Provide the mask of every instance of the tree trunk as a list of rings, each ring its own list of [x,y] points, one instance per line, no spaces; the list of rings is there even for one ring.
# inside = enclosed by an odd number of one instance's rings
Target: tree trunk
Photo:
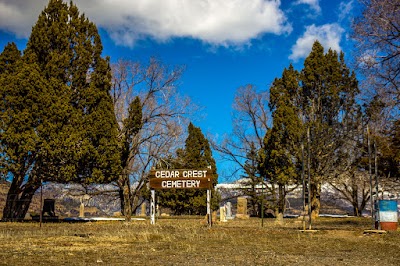
[[[360,210],[359,209],[358,194],[358,190],[357,185],[353,183],[352,190],[352,199],[353,211],[353,215],[358,217],[361,216]]]
[[[24,219],[31,203],[33,196],[38,188],[40,187],[40,182],[29,182],[24,185],[24,189],[22,191],[21,187],[23,179],[23,175],[19,177],[15,177],[8,192],[5,206],[3,210],[3,221],[20,221]]]
[[[369,196],[367,195],[370,193],[364,193],[364,190],[363,192],[363,196],[359,210],[360,214],[361,217],[362,215],[362,213],[365,208],[366,205],[369,200]]]
[[[357,205],[353,205],[353,215],[357,217],[360,217],[361,216],[361,212],[360,214],[359,209]]]
[[[136,213],[138,209],[140,204],[139,203],[139,199],[137,195],[132,195],[132,213]]]
[[[126,221],[131,221],[132,212],[131,199],[131,191],[130,187],[129,176],[123,173],[118,181],[119,190],[119,194],[121,209],[121,214],[126,217]]]
[[[118,194],[120,203],[121,215],[125,216],[125,211],[124,213],[125,208],[124,191],[123,187],[119,182],[122,180],[119,180],[118,183]]]
[[[278,212],[283,214],[285,210],[286,197],[285,186],[286,185],[280,184],[279,185],[278,206]]]
[[[275,222],[280,225],[283,225],[283,215],[285,208],[285,201],[286,197],[285,192],[285,186],[281,184],[278,184],[278,191],[276,205],[275,212],[276,220]]]
[[[254,188],[251,194],[250,202],[252,211],[252,215],[258,217],[259,217],[259,200],[256,192]]]
[[[132,212],[131,203],[131,192],[129,179],[128,175],[125,179],[123,190],[124,198],[124,212],[126,219],[126,221],[131,221]]]
[[[312,218],[316,218],[319,216],[321,204],[320,201],[321,187],[321,183],[319,182],[315,183],[312,183],[311,186],[311,214]]]

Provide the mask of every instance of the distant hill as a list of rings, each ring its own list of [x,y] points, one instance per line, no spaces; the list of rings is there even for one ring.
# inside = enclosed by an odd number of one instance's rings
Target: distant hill
[[[86,195],[82,186],[67,184],[48,183],[43,186],[43,199],[49,198],[55,200],[55,212],[58,217],[75,217],[79,215],[81,200],[85,203],[85,217],[104,216],[112,216],[116,213],[120,213],[120,203],[116,191],[116,187],[109,185],[95,186],[91,187],[91,196]],[[324,186],[321,198],[321,214],[352,214],[352,208],[349,203],[344,201],[338,196],[336,192]],[[287,195],[287,209],[286,213],[291,214],[301,214],[302,211],[301,188],[298,188]],[[220,184],[218,189],[222,197],[222,205],[228,201],[231,201],[234,211],[236,206],[236,198],[241,195],[240,189],[228,189],[224,189],[224,184]],[[2,212],[5,205],[6,198],[10,183],[2,181],[0,184],[0,219],[2,216]],[[40,188],[35,194],[28,212],[30,214],[40,214]]]
[[[343,215],[347,214],[351,215],[353,213],[352,206],[347,202],[343,200],[333,188],[327,185],[322,186],[321,202],[321,206],[320,213],[322,214]],[[234,208],[235,208],[237,202],[237,198],[244,195],[244,190],[248,188],[246,185],[248,183],[245,179],[240,179],[232,183],[221,183],[216,186],[216,188],[219,192],[221,196],[222,205],[229,201],[233,204]],[[286,214],[300,215],[303,211],[302,188],[301,186],[293,186],[286,196]],[[262,191],[261,186],[257,188],[259,194]],[[251,213],[251,207],[247,210]],[[269,212],[274,213],[270,209]]]
[[[43,199],[55,199],[55,214],[60,217],[74,217],[79,215],[81,201],[83,201],[85,208],[85,217],[104,216],[110,216],[120,211],[120,206],[119,199],[117,198],[115,193],[107,193],[104,191],[111,191],[116,189],[112,186],[99,186],[96,190],[95,195],[85,195],[82,186],[76,185],[70,185],[51,183],[43,185]],[[0,184],[0,219],[2,216],[2,212],[4,208],[10,184],[11,183],[2,181]],[[29,215],[35,215],[40,213],[40,202],[41,192],[39,188],[34,196],[28,211]]]

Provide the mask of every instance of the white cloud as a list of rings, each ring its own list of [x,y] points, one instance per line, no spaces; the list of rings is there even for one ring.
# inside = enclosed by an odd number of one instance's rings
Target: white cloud
[[[100,27],[106,29],[117,44],[129,46],[134,45],[137,40],[149,37],[161,41],[176,37],[188,37],[198,39],[204,42],[217,45],[234,45],[247,43],[252,39],[256,38],[265,33],[280,34],[290,33],[292,29],[284,13],[280,8],[280,0],[157,0],[74,0],[74,4]],[[32,25],[36,20],[40,12],[46,4],[48,0],[32,0],[28,1],[20,0],[0,0],[0,28],[13,32],[20,36],[28,36]]]
[[[352,16],[348,16],[351,14],[354,4],[354,1],[353,0],[349,1],[341,2],[339,6],[339,12],[340,12],[338,17],[339,21],[342,21],[347,19]]]
[[[344,29],[334,22],[333,24],[327,24],[320,26],[311,25],[306,27],[306,31],[296,42],[291,49],[292,53],[289,57],[289,59],[296,61],[301,58],[305,58],[310,52],[313,44],[317,39],[326,50],[330,48],[337,51],[341,51],[340,44],[341,37],[344,31]]]
[[[319,0],[300,0],[296,1],[296,4],[304,4],[308,5],[314,10],[318,13],[322,12],[321,11],[321,8],[319,4]]]
[[[31,1],[21,0],[0,0],[0,29],[16,34],[17,37],[26,37],[30,34],[33,23],[35,23],[41,10],[43,10],[49,0],[35,0]]]

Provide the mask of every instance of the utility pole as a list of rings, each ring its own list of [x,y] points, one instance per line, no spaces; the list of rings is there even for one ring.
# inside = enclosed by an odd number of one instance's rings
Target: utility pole
[[[42,212],[43,208],[43,184],[42,184],[43,182],[41,178],[40,183],[41,192],[40,195],[40,217],[39,215],[40,219],[40,228],[42,227],[43,211]]]
[[[380,221],[380,217],[379,210],[380,212],[379,205],[379,190],[378,175],[378,171],[377,152],[377,148],[376,141],[374,138],[374,154],[375,168],[375,184],[376,202],[376,209],[375,216],[376,214],[376,219],[375,219],[379,230],[380,228],[381,230]]]
[[[306,214],[306,189],[305,172],[304,155],[304,148],[303,139],[301,144],[302,160],[302,170],[301,174],[302,184],[302,191],[303,209],[303,230],[307,229],[306,228],[305,218]]]
[[[312,220],[311,203],[311,176],[310,171],[311,165],[310,167],[311,161],[310,156],[311,158],[310,147],[310,129],[308,126],[307,131],[307,146],[308,151],[307,158],[308,178],[308,205],[309,223],[309,228],[311,231],[312,227]]]
[[[373,193],[372,174],[372,164],[371,151],[370,138],[370,134],[369,125],[367,125],[367,136],[368,154],[369,173],[370,183],[370,198],[371,212],[371,216],[372,220],[373,228],[375,228],[375,219],[374,206]]]
[[[262,176],[261,178],[262,191],[261,195],[262,193],[261,202],[261,225],[263,228],[264,224],[264,182]]]

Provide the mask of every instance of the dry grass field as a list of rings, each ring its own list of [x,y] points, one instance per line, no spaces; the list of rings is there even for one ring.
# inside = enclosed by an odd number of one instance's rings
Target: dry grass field
[[[400,265],[400,230],[383,234],[364,234],[364,229],[371,229],[371,220],[364,218],[319,218],[314,224],[315,232],[301,232],[302,222],[296,219],[288,219],[283,226],[275,225],[274,220],[266,219],[262,228],[260,219],[252,218],[248,220],[232,220],[226,223],[217,223],[211,228],[205,226],[202,219],[159,219],[155,225],[150,225],[148,221],[114,222],[64,223],[44,223],[41,228],[38,223],[29,222],[21,223],[0,223],[0,265],[370,265]]]

